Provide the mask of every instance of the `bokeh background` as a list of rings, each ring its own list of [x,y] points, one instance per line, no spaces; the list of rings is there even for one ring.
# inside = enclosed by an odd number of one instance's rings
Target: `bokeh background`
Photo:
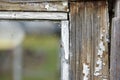
[[[60,76],[60,60],[60,35],[61,30],[59,20],[58,22],[44,21],[36,21],[38,20],[30,21],[13,21],[4,20],[0,21],[0,62],[0,80],[59,80]]]

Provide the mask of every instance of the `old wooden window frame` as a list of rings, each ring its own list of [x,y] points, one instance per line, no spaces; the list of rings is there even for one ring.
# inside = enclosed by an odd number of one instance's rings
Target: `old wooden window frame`
[[[58,20],[56,21],[61,21],[61,64],[60,62],[61,66],[61,80],[69,80],[69,63],[68,65],[69,59],[69,27],[68,14],[64,12],[15,12],[1,11],[0,14],[0,20],[49,20],[54,21]]]

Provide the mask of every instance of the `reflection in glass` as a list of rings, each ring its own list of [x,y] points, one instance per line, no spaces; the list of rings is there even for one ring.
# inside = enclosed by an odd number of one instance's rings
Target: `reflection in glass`
[[[0,62],[0,80],[59,80],[59,59],[59,54],[60,32],[60,24],[59,22],[41,21],[7,21],[4,20],[0,21]]]

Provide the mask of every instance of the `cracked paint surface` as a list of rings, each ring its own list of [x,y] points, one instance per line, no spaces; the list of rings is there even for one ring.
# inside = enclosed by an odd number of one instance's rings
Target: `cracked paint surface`
[[[105,46],[103,41],[101,40],[104,38],[104,34],[101,34],[100,39],[98,50],[98,52],[97,56],[98,56],[95,69],[94,75],[97,76],[101,75],[100,71],[102,70],[102,66],[106,64],[104,63],[103,65],[102,57],[103,59],[103,54],[105,50]]]
[[[53,6],[55,7],[51,7],[49,4],[45,4],[45,8],[48,10],[52,10],[57,11],[57,7]]]
[[[83,71],[84,77],[83,75],[83,80],[88,80],[89,79],[88,76],[90,74],[90,70],[88,65],[84,63],[83,64]]]

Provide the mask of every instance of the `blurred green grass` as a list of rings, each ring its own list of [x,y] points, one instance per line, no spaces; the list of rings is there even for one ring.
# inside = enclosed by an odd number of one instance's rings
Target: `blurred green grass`
[[[31,51],[33,55],[29,56],[30,54],[28,53],[25,57],[24,55],[23,62],[23,73],[22,80],[59,80],[59,52],[59,42],[60,38],[59,37],[55,35],[49,36],[41,36],[27,35],[22,44],[23,50],[27,50]],[[1,75],[0,76],[0,80],[12,80],[12,72],[11,72],[7,74],[6,73]],[[37,56],[41,55],[41,52],[43,52],[42,55],[44,55],[41,57],[46,58],[41,62],[40,60],[42,59],[36,59],[38,58],[34,56],[36,56],[39,55]],[[24,51],[22,52],[26,53]]]
[[[27,62],[25,63],[26,65],[26,70],[27,68],[28,72],[31,71],[30,76],[29,73],[24,73],[23,78],[23,80],[59,80],[59,72],[58,68],[59,64],[59,59],[58,61],[59,56],[58,52],[59,48],[59,36],[58,38],[55,34],[53,37],[53,35],[51,36],[27,36],[23,43],[24,50],[25,49],[29,50],[28,49],[34,52],[34,54],[38,54],[36,53],[40,54],[37,52],[43,51],[45,55],[45,59],[42,64],[32,65],[32,64],[27,66]],[[32,72],[33,70],[33,74]],[[34,73],[35,72],[37,73]]]

